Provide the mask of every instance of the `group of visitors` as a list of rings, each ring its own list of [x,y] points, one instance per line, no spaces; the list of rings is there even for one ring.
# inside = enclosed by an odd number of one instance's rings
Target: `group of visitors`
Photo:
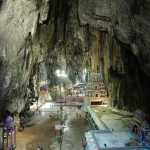
[[[76,118],[81,118],[81,113],[76,112]]]
[[[40,146],[42,147],[38,146],[37,150],[43,150],[42,146]]]
[[[50,103],[50,108],[53,107],[52,103]]]

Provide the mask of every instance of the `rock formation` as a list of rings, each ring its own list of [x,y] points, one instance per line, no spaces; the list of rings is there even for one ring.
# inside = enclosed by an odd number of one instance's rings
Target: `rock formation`
[[[58,78],[55,72],[58,69],[65,70],[68,75],[68,83],[64,80],[63,85],[72,83],[73,84],[83,81],[84,68],[88,69],[93,72],[98,72],[101,68],[104,74],[105,82],[108,91],[110,106],[120,108],[118,109],[133,110],[137,108],[143,109],[146,113],[150,111],[150,90],[149,86],[150,80],[150,49],[149,18],[150,2],[147,0],[130,0],[128,1],[112,0],[30,0],[4,0],[0,2],[0,83],[0,117],[6,109],[11,113],[17,112],[20,113],[28,102],[30,98],[34,98],[39,96],[41,81],[46,80],[49,91],[53,91],[58,84]],[[53,98],[57,95],[52,92],[51,97]]]

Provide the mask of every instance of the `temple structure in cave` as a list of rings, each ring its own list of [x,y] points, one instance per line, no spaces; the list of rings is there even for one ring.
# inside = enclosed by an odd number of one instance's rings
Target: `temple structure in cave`
[[[88,78],[85,94],[85,103],[87,103],[89,105],[99,105],[105,103],[107,99],[107,91],[104,84],[104,78],[103,80],[102,70],[100,70],[100,73],[90,73],[90,70],[88,73]]]

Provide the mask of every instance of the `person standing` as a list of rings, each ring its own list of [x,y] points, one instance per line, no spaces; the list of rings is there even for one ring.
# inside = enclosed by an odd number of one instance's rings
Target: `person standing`
[[[81,117],[81,113],[79,113],[80,119]]]
[[[67,117],[67,112],[66,111],[64,112],[66,119]]]
[[[40,116],[41,113],[40,108],[38,111]]]
[[[43,150],[42,145],[40,150]]]
[[[37,107],[36,110],[36,116],[38,113],[38,105],[35,107]]]
[[[38,146],[37,150],[41,150],[40,147],[41,146]]]
[[[78,118],[78,112],[76,112],[76,118]]]
[[[59,114],[59,110],[57,110],[57,114]]]

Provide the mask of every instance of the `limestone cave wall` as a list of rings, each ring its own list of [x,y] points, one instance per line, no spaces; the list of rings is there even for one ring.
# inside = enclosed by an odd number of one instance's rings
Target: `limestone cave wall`
[[[38,97],[40,89],[40,84],[45,77],[48,83],[48,88],[53,98],[56,94],[55,86],[58,85],[58,79],[55,72],[58,69],[65,70],[68,75],[68,79],[64,81],[66,88],[71,84],[75,84],[83,81],[84,69],[88,69],[92,72],[97,72],[102,69],[109,97],[109,104],[113,107],[118,107],[119,109],[132,110],[140,108],[149,113],[150,103],[149,99],[150,95],[149,80],[150,82],[150,58],[149,25],[148,21],[150,16],[149,11],[150,10],[149,6],[150,2],[148,0],[140,1],[134,5],[125,0],[123,1],[117,0],[35,0],[8,0],[0,2],[0,66],[0,103],[1,117],[4,110],[8,110],[12,113],[17,112],[21,112],[24,108],[29,98]],[[42,67],[44,63],[44,70]]]

